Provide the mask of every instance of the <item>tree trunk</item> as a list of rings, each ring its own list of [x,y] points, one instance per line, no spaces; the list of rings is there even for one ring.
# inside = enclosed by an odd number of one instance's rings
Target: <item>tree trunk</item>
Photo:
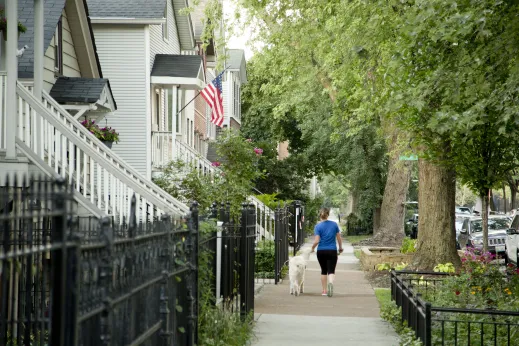
[[[502,186],[503,194],[504,210],[505,215],[507,212],[507,203],[506,190],[506,186],[503,182],[503,188]]]
[[[510,190],[511,190],[511,194],[510,199],[511,197],[511,209],[515,209],[517,208],[516,203],[517,188],[515,184],[509,184]]]
[[[441,166],[436,165],[420,158],[419,163],[419,219],[418,230],[417,251],[414,257],[413,266],[419,269],[430,270],[436,265],[440,263],[453,263],[457,268],[460,264],[460,259],[456,250],[455,227],[455,194],[456,188],[455,175],[454,171]]]
[[[393,153],[389,162],[388,173],[380,213],[380,220],[379,227],[374,230],[374,241],[377,243],[383,243],[386,245],[400,245],[402,240],[405,236],[404,227],[405,207],[404,203],[407,195],[412,166],[410,161],[399,161],[398,153]]]
[[[490,192],[488,189],[487,191],[482,194],[481,194],[480,198],[482,199],[482,219],[483,239],[483,252],[487,252],[488,250],[488,224],[489,208]]]

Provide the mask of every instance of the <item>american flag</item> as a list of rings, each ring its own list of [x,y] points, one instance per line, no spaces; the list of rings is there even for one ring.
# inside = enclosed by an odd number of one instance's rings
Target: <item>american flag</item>
[[[220,127],[222,127],[224,119],[224,112],[222,90],[222,79],[223,71],[210,83],[201,91],[201,95],[206,101],[212,109],[211,118],[211,122]]]

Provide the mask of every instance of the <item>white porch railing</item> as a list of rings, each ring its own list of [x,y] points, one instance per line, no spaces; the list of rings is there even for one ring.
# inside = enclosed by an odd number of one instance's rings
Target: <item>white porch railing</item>
[[[177,140],[176,139],[175,146],[175,158],[189,164],[197,169],[199,173],[206,174],[213,174],[219,171],[209,160],[201,156],[197,151],[185,144]]]
[[[6,149],[6,110],[5,106],[6,94],[6,89],[5,89],[7,74],[5,71],[0,71],[0,149]]]
[[[152,168],[161,168],[165,166],[170,163],[173,159],[173,134],[169,131],[170,132],[162,131],[153,131],[151,136],[152,144],[152,148],[151,152],[152,158]]]
[[[18,110],[18,138],[59,174],[70,182],[75,182],[75,189],[98,208],[122,221],[129,218],[131,197],[135,192],[137,199],[138,221],[150,220],[165,213],[174,214],[183,214],[189,211],[188,207],[168,194],[136,171],[110,150],[66,111],[45,92],[42,101],[38,99],[18,81],[17,88]]]
[[[187,145],[173,138],[172,132],[153,131],[152,134],[152,166],[159,169],[163,167],[173,160],[179,160],[197,169],[199,174],[212,174],[219,173],[220,169],[212,165],[212,163],[195,150]],[[274,240],[274,234],[268,231],[264,225],[271,223],[274,219],[274,211],[272,210],[258,199],[251,195],[248,201],[253,204],[258,212],[262,219],[258,216],[257,229],[257,235],[265,239]]]

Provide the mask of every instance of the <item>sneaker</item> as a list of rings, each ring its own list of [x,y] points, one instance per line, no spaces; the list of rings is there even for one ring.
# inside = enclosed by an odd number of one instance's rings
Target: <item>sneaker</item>
[[[326,291],[322,291],[322,296],[327,296],[327,292]]]
[[[333,295],[333,283],[328,283],[328,294],[327,292],[328,297],[332,297]]]

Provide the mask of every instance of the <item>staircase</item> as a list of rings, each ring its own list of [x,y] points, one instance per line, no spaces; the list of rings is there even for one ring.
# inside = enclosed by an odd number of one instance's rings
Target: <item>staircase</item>
[[[18,131],[16,141],[17,149],[29,158],[33,164],[49,176],[61,176],[74,186],[76,201],[93,215],[99,217],[110,215],[120,224],[129,218],[131,197],[135,192],[137,198],[138,222],[151,221],[164,214],[183,215],[190,210],[187,206],[171,196],[135,170],[109,149],[45,92],[42,100],[38,100],[27,87],[18,82],[16,90],[18,105]]]
[[[212,162],[201,156],[196,150],[181,142],[175,139],[174,156],[169,156],[168,153],[172,155],[173,151],[170,144],[172,140],[169,133],[157,133],[157,138],[161,138],[151,142],[162,144],[158,145],[154,145],[154,148],[167,148],[167,152],[157,150],[155,154],[151,154],[155,158],[155,167],[159,168],[173,160],[180,160],[188,165],[197,169],[199,175],[212,175],[221,173],[220,169],[212,165]],[[274,220],[274,211],[272,210],[253,195],[249,196],[249,202],[255,205],[257,218],[257,235],[263,239],[274,240],[274,235],[268,230],[273,228],[265,225],[273,224]]]

